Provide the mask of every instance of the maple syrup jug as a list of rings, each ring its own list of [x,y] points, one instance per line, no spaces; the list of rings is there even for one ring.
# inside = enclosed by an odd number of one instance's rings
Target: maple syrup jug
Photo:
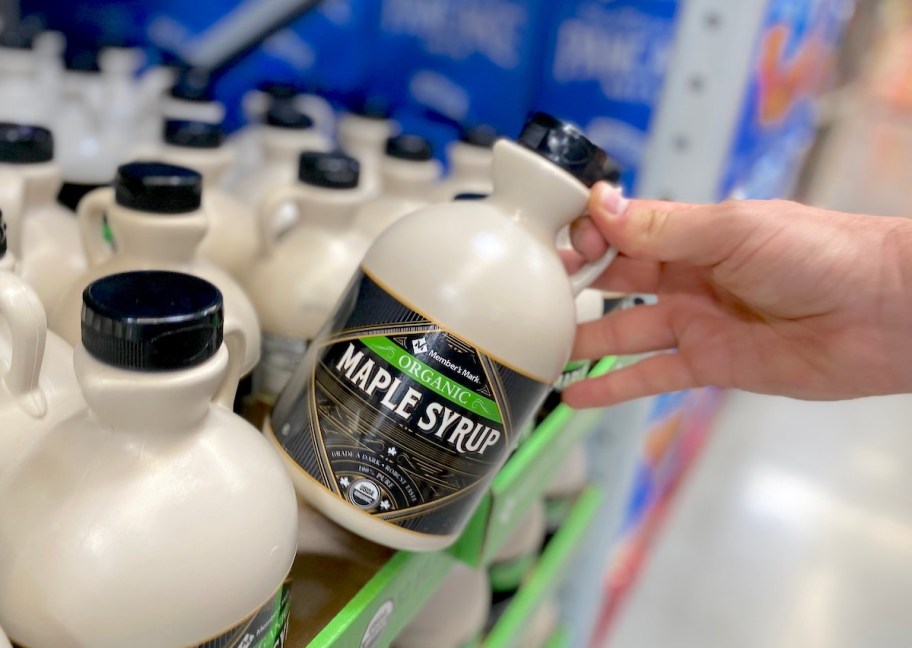
[[[260,214],[264,254],[249,269],[244,285],[255,307],[263,329],[261,361],[254,372],[254,397],[265,406],[271,406],[303,358],[307,343],[315,338],[348,285],[370,243],[352,224],[354,214],[364,202],[365,195],[359,184],[359,163],[343,153],[308,152],[301,153],[299,164],[299,182],[273,191],[265,198]],[[275,240],[273,220],[287,202],[295,204],[298,217],[293,226]]]
[[[377,543],[408,550],[434,550],[450,545],[458,536],[489,483],[515,445],[517,435],[534,414],[569,358],[576,327],[574,295],[598,277],[615,256],[613,249],[569,278],[556,249],[556,233],[585,211],[591,185],[602,178],[606,155],[573,126],[539,113],[530,119],[517,142],[501,140],[494,147],[494,192],[488,199],[430,206],[401,219],[380,236],[367,253],[355,277],[278,400],[268,429],[287,457],[300,495],[335,522]]]
[[[71,276],[86,269],[86,258],[81,242],[75,214],[57,203],[57,195],[62,184],[60,168],[54,159],[54,140],[50,131],[42,127],[13,124],[0,124],[0,204],[9,227],[10,248],[19,260],[21,277],[32,286],[46,309],[51,307],[67,287]]]
[[[485,626],[490,605],[491,593],[487,575],[483,569],[476,569],[462,563],[456,563],[443,583],[427,600],[418,613],[392,642],[393,648],[467,648],[477,645]]]
[[[383,193],[363,206],[355,218],[356,225],[371,242],[401,217],[428,205],[431,201],[431,195],[440,175],[441,165],[434,157],[431,141],[417,135],[403,134],[388,138],[380,172],[383,188]]]
[[[29,648],[144,648],[282,646],[289,612],[287,576],[293,563],[298,530],[295,492],[284,465],[264,437],[230,410],[239,377],[245,340],[240,329],[225,330],[222,294],[210,282],[178,272],[144,271],[118,274],[95,281],[83,292],[82,341],[74,355],[75,374],[89,408],[49,429],[0,479],[0,620],[13,641]]]
[[[447,146],[447,155],[449,163],[449,175],[435,189],[434,196],[437,201],[446,202],[461,194],[491,194],[491,182],[492,148],[497,138],[496,131],[489,126],[477,125],[463,128],[458,139]]]
[[[348,112],[342,114],[338,120],[338,142],[343,151],[357,159],[361,166],[361,183],[366,193],[372,196],[382,191],[382,179],[380,175],[380,168],[384,157],[386,142],[399,131],[399,125],[393,120],[390,108],[386,101],[375,97],[366,97],[355,101]]]
[[[164,145],[157,152],[161,161],[193,169],[202,175],[204,187],[203,204],[209,218],[208,232],[196,252],[200,257],[214,264],[238,279],[244,276],[259,254],[260,248],[255,212],[251,206],[221,188],[223,179],[234,164],[236,156],[235,151],[224,143],[224,133],[221,125],[195,121],[168,120],[164,124],[162,135]]]
[[[65,342],[47,329],[45,313],[35,293],[15,272],[17,265],[15,258],[7,249],[5,223],[0,215],[0,425],[0,476],[50,428],[85,407],[73,368],[73,351]]]

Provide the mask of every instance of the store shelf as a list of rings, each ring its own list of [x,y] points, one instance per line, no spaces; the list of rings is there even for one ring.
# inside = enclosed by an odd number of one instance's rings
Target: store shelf
[[[556,632],[555,632],[546,644],[544,648],[571,648],[571,640],[569,632],[565,628],[561,628]]]
[[[490,492],[478,509],[463,535],[450,552],[455,556],[474,567],[488,564],[512,531],[553,478],[553,470],[579,441],[599,427],[602,421],[602,412],[598,410],[579,411],[560,405],[539,425],[526,442],[522,444],[493,481]],[[589,374],[594,377],[609,372],[619,363],[615,356],[600,361]]]
[[[423,603],[441,584],[456,561],[445,553],[418,553],[398,552],[390,560],[309,644],[309,648],[348,648],[359,646],[366,648],[380,648],[388,645],[397,634],[421,608]]]
[[[492,629],[484,643],[485,648],[521,648],[519,643],[529,619],[548,596],[556,593],[565,576],[565,569],[580,548],[583,540],[592,528],[592,524],[605,500],[606,494],[596,486],[585,491],[575,505],[564,525],[545,549],[539,561],[498,622]],[[548,645],[564,645],[554,642],[559,639],[559,635],[552,638]]]

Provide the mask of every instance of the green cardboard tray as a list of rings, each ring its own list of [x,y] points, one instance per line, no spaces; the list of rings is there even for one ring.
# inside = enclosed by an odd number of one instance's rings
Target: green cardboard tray
[[[483,643],[484,648],[523,648],[517,644],[530,617],[547,597],[555,593],[562,584],[565,570],[568,564],[574,557],[582,541],[590,530],[593,522],[606,499],[606,494],[596,487],[590,487],[580,497],[564,524],[548,545],[526,581]],[[565,645],[560,643],[553,644],[562,635],[559,631],[548,645]]]
[[[461,537],[450,551],[454,556],[472,566],[483,566],[489,563],[512,531],[545,489],[553,478],[553,469],[561,463],[573,446],[602,425],[604,412],[600,410],[574,410],[561,404],[547,417],[513,455],[493,481],[489,494],[482,502]],[[599,361],[590,373],[592,377],[605,374],[614,368],[619,359],[611,357]]]

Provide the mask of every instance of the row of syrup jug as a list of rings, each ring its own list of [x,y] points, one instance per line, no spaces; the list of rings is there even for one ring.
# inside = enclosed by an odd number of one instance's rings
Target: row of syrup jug
[[[434,205],[400,218],[376,239],[332,314],[277,401],[266,429],[288,459],[300,496],[335,522],[384,545],[411,550],[436,550],[455,541],[491,479],[514,448],[520,430],[529,422],[568,360],[575,333],[574,296],[601,274],[616,254],[613,249],[569,278],[554,243],[559,230],[584,213],[591,185],[603,177],[607,156],[573,126],[539,113],[529,120],[517,142],[498,140],[493,149],[493,194],[485,200]]]
[[[75,351],[75,374],[88,407],[45,432],[0,478],[0,623],[16,643],[34,648],[207,646],[217,645],[282,645],[289,613],[287,577],[294,557],[298,529],[296,499],[287,471],[261,434],[229,410],[243,361],[243,332],[223,329],[224,315],[221,293],[210,282],[188,275],[158,270],[110,275],[89,285],[83,296],[81,343]]]
[[[74,373],[72,348],[48,329],[44,309],[32,288],[18,275],[19,265],[13,253],[8,249],[5,223],[0,215],[0,322],[0,364],[3,368],[0,378],[0,478],[51,427],[85,407]]]
[[[256,313],[247,295],[232,277],[223,270],[199,258],[198,249],[208,232],[209,212],[202,204],[203,180],[199,173],[186,168],[159,162],[134,162],[120,166],[113,187],[97,189],[84,197],[78,208],[79,228],[89,267],[74,280],[49,311],[50,327],[75,347],[80,339],[79,316],[82,290],[94,280],[112,274],[141,269],[183,272],[201,277],[216,285],[224,296],[226,324],[243,330],[247,342],[243,366],[244,375],[252,371],[260,355],[260,329]],[[112,247],[104,237],[102,223],[106,216],[116,246]]]

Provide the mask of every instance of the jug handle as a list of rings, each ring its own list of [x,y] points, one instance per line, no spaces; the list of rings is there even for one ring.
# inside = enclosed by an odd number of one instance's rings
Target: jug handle
[[[614,246],[610,246],[604,255],[597,260],[586,264],[576,272],[569,277],[572,291],[574,296],[576,296],[600,277],[602,274],[615,259],[618,255],[618,251]]]
[[[6,321],[10,330],[12,352],[9,367],[2,377],[2,382],[16,400],[22,410],[32,417],[38,419],[43,418],[47,412],[47,400],[39,385],[39,378],[44,355],[47,330],[47,323],[44,310],[36,294],[26,283],[11,273],[4,272],[0,274],[0,314]]]
[[[265,255],[271,254],[280,236],[274,232],[274,218],[281,207],[289,203],[299,205],[301,198],[300,189],[294,185],[288,185],[270,193],[261,203],[258,214],[258,221],[260,230],[262,249]]]
[[[25,190],[23,179],[17,174],[11,173],[3,173],[0,177],[0,209],[7,227],[7,239],[10,251],[21,263],[22,255],[21,245],[23,224],[22,219],[24,210]]]
[[[220,405],[230,410],[233,408],[235,398],[242,373],[247,343],[245,334],[240,326],[225,322],[224,343],[228,352],[228,365],[223,379],[212,400],[216,404]]]
[[[111,247],[105,239],[103,220],[105,212],[114,202],[114,190],[109,187],[101,187],[85,195],[79,203],[77,209],[77,218],[84,249],[90,266],[98,266],[111,255]]]

